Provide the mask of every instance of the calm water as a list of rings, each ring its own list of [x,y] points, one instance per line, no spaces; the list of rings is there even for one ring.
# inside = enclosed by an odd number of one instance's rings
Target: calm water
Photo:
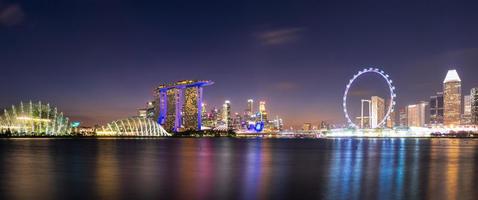
[[[68,199],[72,197],[87,199],[99,198],[105,199],[286,199],[478,199],[478,140],[450,139],[262,139],[205,138],[201,139],[184,138],[172,139],[0,139],[0,199]]]

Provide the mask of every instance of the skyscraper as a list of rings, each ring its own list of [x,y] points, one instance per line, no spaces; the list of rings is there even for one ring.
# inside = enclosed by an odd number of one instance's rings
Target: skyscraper
[[[466,95],[464,96],[463,109],[463,114],[461,118],[461,124],[466,125],[472,124],[471,123],[471,102],[471,95]]]
[[[435,95],[430,97],[430,101],[429,105],[430,111],[430,125],[439,126],[439,125],[443,125],[444,111],[444,105],[443,92],[439,92]]]
[[[407,109],[407,123],[409,127],[423,127],[426,125],[427,117],[427,110],[428,102],[422,101],[421,102],[417,104],[409,105]]]
[[[246,114],[250,116],[253,115],[253,114],[254,110],[253,112],[254,103],[253,99],[249,99],[247,102]]]
[[[445,78],[444,83],[443,89],[444,93],[444,126],[455,126],[460,124],[461,108],[461,80],[456,70],[449,70]]]
[[[472,88],[470,93],[471,109],[471,120],[472,124],[478,125],[478,88]]]
[[[268,120],[266,108],[266,102],[264,101],[260,101],[259,108],[259,112],[261,116],[261,121],[263,121],[266,125],[268,121]]]
[[[223,113],[222,118],[225,125],[228,129],[228,130],[232,130],[233,126],[232,118],[231,113],[231,105],[229,100],[226,100],[224,104],[223,105]]]
[[[266,107],[264,106],[266,106],[266,102],[264,101],[260,101],[259,106],[259,112],[261,112],[261,113],[266,111]]]
[[[374,128],[378,128],[379,123],[382,122],[385,116],[385,102],[383,98],[376,96],[372,96],[371,99],[371,112],[370,117],[371,127]]]

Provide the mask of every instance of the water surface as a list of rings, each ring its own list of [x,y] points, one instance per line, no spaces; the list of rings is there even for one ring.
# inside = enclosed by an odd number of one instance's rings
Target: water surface
[[[0,139],[0,199],[68,199],[72,198],[93,199],[473,199],[478,196],[478,140],[464,139],[245,139],[223,138],[165,138],[161,139]]]

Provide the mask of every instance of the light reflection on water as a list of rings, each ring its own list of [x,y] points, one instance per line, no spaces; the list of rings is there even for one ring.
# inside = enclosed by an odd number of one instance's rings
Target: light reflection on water
[[[302,139],[244,139],[222,138],[173,138],[169,139],[82,139],[78,140],[66,139],[0,139],[0,199],[66,199],[74,197],[81,197],[87,199],[153,199],[157,198],[168,199],[359,199],[474,199],[478,194],[476,187],[478,180],[478,140],[460,139],[329,139],[322,140]]]

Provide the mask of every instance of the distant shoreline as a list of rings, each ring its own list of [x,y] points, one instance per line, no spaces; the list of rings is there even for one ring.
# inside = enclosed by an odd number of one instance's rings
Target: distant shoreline
[[[156,139],[179,138],[195,138],[199,139],[206,138],[224,138],[247,139],[253,138],[272,139],[478,139],[478,137],[451,137],[453,136],[447,137],[416,137],[418,136],[410,137],[350,137],[342,137],[338,136],[328,137],[312,137],[314,136],[306,137],[301,137],[281,136],[277,137],[277,136],[273,137],[265,136],[0,136],[0,139]]]

